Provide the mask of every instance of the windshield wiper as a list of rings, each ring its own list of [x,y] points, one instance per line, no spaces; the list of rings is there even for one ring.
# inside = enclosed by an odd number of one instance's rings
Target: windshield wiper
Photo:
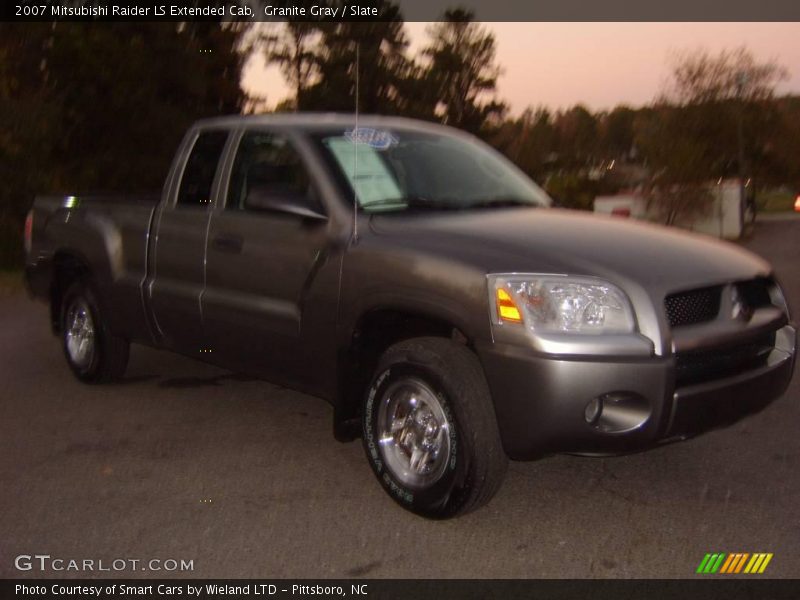
[[[439,210],[460,211],[485,208],[518,207],[539,207],[539,205],[532,202],[517,198],[493,198],[471,202],[462,202],[455,198],[433,198],[422,196],[413,195],[400,198],[388,198],[368,203],[361,208],[367,210],[374,209],[389,209],[394,208],[406,210],[411,209]]]
[[[535,208],[540,207],[538,204],[518,198],[509,197],[507,198],[493,198],[472,202],[464,206],[464,208],[495,208],[518,207],[528,207]]]
[[[454,199],[436,199],[423,196],[412,195],[399,198],[387,198],[366,204],[360,207],[368,211],[373,208],[386,209],[396,207],[399,209],[415,209],[452,210],[461,210],[465,206],[458,204]]]
[[[458,203],[458,201],[452,198],[432,198],[421,196],[409,196],[402,199],[412,208],[425,208],[449,210],[460,210],[464,208],[464,205]]]

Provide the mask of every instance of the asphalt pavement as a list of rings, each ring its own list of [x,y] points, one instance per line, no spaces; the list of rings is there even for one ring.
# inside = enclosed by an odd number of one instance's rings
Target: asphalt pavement
[[[124,383],[86,387],[73,378],[48,327],[46,307],[17,292],[0,299],[0,577],[144,576],[149,577],[370,578],[691,577],[706,552],[773,552],[765,577],[800,577],[800,376],[795,378],[788,392],[765,411],[730,428],[640,454],[604,459],[559,456],[528,463],[512,463],[502,490],[488,506],[463,518],[444,522],[426,521],[402,510],[383,493],[364,459],[360,442],[338,444],[331,435],[331,409],[323,401],[161,351],[135,346]],[[796,316],[800,310],[800,219],[763,220],[745,245],[773,262]],[[38,554],[65,561],[44,572],[17,557]],[[71,561],[93,560],[94,571],[67,570]],[[192,571],[166,571],[172,561],[192,561]],[[109,568],[125,560],[123,571],[97,571],[100,563]]]

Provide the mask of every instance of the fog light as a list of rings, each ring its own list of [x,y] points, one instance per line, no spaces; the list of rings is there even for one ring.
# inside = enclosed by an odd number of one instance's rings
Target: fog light
[[[609,392],[591,400],[586,406],[584,413],[585,420],[598,431],[605,433],[623,433],[632,431],[642,426],[650,418],[651,408],[649,402],[639,393],[624,391]]]
[[[596,397],[588,402],[585,409],[584,416],[587,423],[593,425],[597,422],[601,415],[603,407],[603,403],[601,397]]]

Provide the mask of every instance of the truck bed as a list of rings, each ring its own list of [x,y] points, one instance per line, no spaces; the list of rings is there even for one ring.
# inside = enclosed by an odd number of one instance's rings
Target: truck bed
[[[113,329],[134,339],[141,338],[142,332],[149,331],[142,302],[142,286],[147,274],[149,235],[150,227],[161,193],[135,195],[115,195],[39,196],[35,198],[32,211],[32,244],[26,267],[31,292],[38,297],[47,298],[50,293],[51,271],[55,263],[65,257],[91,265],[96,285],[114,308],[111,315]]]

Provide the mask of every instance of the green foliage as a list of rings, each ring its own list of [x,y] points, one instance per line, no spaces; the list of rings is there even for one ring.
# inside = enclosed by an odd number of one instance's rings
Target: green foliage
[[[775,86],[789,76],[787,70],[773,61],[759,62],[745,46],[734,49],[726,49],[713,56],[703,49],[674,55],[672,63],[672,77],[663,94],[663,99],[668,103],[685,106],[690,105],[716,104],[727,100],[742,101],[753,103],[771,99],[774,95]]]
[[[238,85],[242,59],[236,52],[237,31],[211,23],[192,23],[166,27],[162,24],[71,24],[57,27],[53,47],[59,49],[48,58],[48,89],[62,104],[58,154],[70,188],[125,190],[160,188],[174,150],[189,124],[197,118],[239,112],[245,96]]]
[[[321,35],[314,54],[316,80],[306,87],[296,99],[299,110],[353,111],[356,103],[356,82],[358,86],[359,111],[366,113],[397,114],[403,111],[405,99],[402,94],[404,82],[412,66],[404,54],[408,44],[399,9],[395,4],[381,0],[370,0],[362,4],[376,7],[386,20],[358,22],[326,22],[316,25]]]
[[[679,56],[674,63],[671,81],[658,103],[641,123],[638,140],[654,174],[649,201],[668,223],[690,218],[705,211],[710,201],[705,191],[708,181],[725,177],[757,178],[766,183],[774,182],[776,171],[770,145],[782,128],[781,119],[773,98],[775,85],[786,76],[785,70],[773,62],[759,62],[744,48],[731,51],[724,51],[714,56],[702,51]]]
[[[556,121],[556,128],[558,135],[558,141],[557,150],[561,158],[561,164],[573,168],[584,166],[592,163],[597,151],[598,127],[596,118],[584,106],[578,105],[559,115]]]
[[[797,195],[791,191],[778,189],[774,190],[765,191],[756,195],[756,203],[759,211],[768,212],[776,212],[793,211]]]
[[[759,179],[764,180],[773,185],[787,184],[794,190],[800,192],[800,96],[793,96],[779,99],[775,101],[774,122],[770,124],[766,141],[760,150],[757,165],[762,168],[757,172]]]
[[[46,46],[51,29],[49,25],[35,24],[25,28],[3,24],[0,27],[0,179],[4,182],[0,189],[0,221],[5,239],[9,232],[16,229],[9,220],[18,220],[19,224],[36,191],[50,186],[55,175],[46,168],[54,158],[53,149],[55,141],[53,135],[60,125],[59,111],[60,103],[45,91],[42,80],[43,76],[36,58]]]
[[[496,47],[494,37],[473,21],[472,13],[461,10],[451,10],[445,13],[444,20],[430,28],[431,43],[422,50],[418,59],[407,56],[408,42],[401,13],[397,4],[387,0],[369,0],[362,4],[376,7],[384,17],[381,21],[349,22],[288,22],[263,34],[261,40],[267,62],[278,65],[293,90],[293,99],[281,104],[281,109],[350,112],[356,108],[356,83],[358,83],[358,109],[365,113],[395,114],[445,122],[456,127],[485,135],[504,113],[506,106],[493,97],[500,69],[494,64]]]
[[[648,207],[658,221],[666,225],[688,224],[694,219],[708,214],[712,207],[713,196],[708,186],[702,183],[688,182],[676,182],[669,185],[660,184],[645,191],[648,202]]]
[[[315,50],[320,38],[319,26],[311,21],[291,21],[273,26],[270,32],[261,35],[260,43],[264,46],[264,53],[266,62],[278,65],[286,80],[293,89],[295,98],[294,107],[303,102],[307,90],[318,75],[317,57]]]
[[[590,209],[594,194],[614,193],[624,189],[638,189],[648,194],[654,212],[665,222],[673,223],[691,219],[707,211],[709,204],[708,183],[723,177],[737,177],[741,171],[759,187],[787,184],[794,190],[800,186],[800,97],[774,98],[774,87],[786,74],[780,66],[770,62],[759,62],[746,50],[740,49],[711,56],[703,52],[684,55],[674,64],[672,84],[653,106],[636,109],[621,107],[594,114],[579,105],[554,114],[543,108],[525,111],[519,118],[504,121],[490,141],[536,180],[545,181],[547,190],[566,206]]]
[[[597,114],[580,105],[556,112],[541,107],[524,111],[519,117],[505,118],[506,105],[494,95],[501,70],[495,61],[496,40],[468,11],[454,8],[428,30],[429,41],[415,58],[410,56],[400,8],[390,0],[364,0],[386,17],[381,22],[294,22],[262,27],[257,49],[279,67],[294,93],[281,110],[353,111],[358,80],[359,109],[364,113],[395,114],[440,121],[476,133],[490,142],[546,188],[562,205],[589,210],[596,195],[644,186],[664,222],[676,222],[704,211],[709,201],[704,191],[707,182],[745,172],[759,189],[786,184],[789,201],[761,197],[764,208],[792,202],[800,180],[800,97],[774,98],[775,85],[787,75],[776,63],[758,61],[744,48],[713,55],[702,52],[680,55],[674,63],[671,83],[654,105],[638,109],[622,106]],[[245,24],[195,23],[56,23],[0,24],[0,196],[0,266],[19,264],[22,220],[36,192],[141,191],[160,187],[176,146],[188,125],[200,117],[241,112],[247,100],[239,84],[249,31]]]
[[[495,63],[496,44],[494,36],[474,21],[474,13],[461,9],[451,9],[445,12],[443,20],[430,28],[431,43],[423,51],[423,56],[429,59],[425,79],[435,91],[438,111],[443,121],[449,125],[477,133],[481,131],[490,119],[502,116],[507,107],[493,97],[501,70]]]
[[[634,151],[635,124],[637,111],[622,106],[609,113],[592,114],[585,107],[576,106],[554,115],[544,108],[528,109],[517,119],[506,120],[489,140],[535,180],[545,183],[545,188],[560,204],[572,208],[591,210],[596,195],[615,193],[624,188],[638,184],[641,178],[639,169],[633,169],[628,162]]]
[[[590,178],[585,172],[561,171],[550,175],[544,182],[544,188],[548,193],[561,207],[582,210],[592,210],[594,198],[600,195],[610,193],[609,185],[601,179]]]
[[[707,119],[705,108],[692,105],[684,107],[661,105],[652,110],[640,120],[637,138],[638,145],[648,160],[656,179],[663,184],[679,183],[684,184],[692,182],[701,183],[707,181],[719,171],[720,156],[715,152],[711,136],[719,126],[715,119]]]
[[[239,48],[246,26],[199,22],[178,24],[150,23],[104,23],[0,24],[0,176],[5,184],[0,189],[0,223],[2,227],[2,262],[18,261],[18,232],[35,193],[159,189],[176,147],[187,126],[197,118],[239,112],[246,98],[239,84],[243,58]]]
[[[553,165],[557,158],[558,134],[549,111],[541,106],[535,110],[529,109],[525,110],[519,118],[506,120],[497,130],[490,140],[492,144],[505,154],[523,170],[535,179],[543,179]]]
[[[634,146],[637,111],[627,106],[618,106],[608,113],[598,115],[598,153],[607,159],[624,160],[629,157]]]

